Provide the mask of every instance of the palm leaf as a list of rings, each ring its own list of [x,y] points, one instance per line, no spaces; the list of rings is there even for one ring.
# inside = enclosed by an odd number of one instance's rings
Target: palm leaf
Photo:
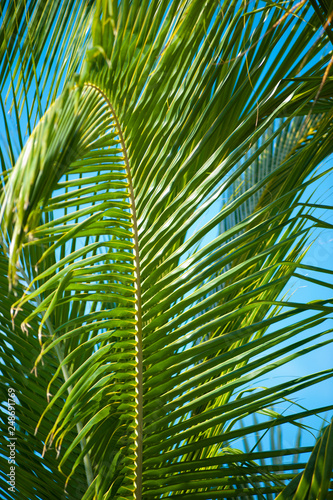
[[[314,448],[309,463],[290,464],[287,457],[312,451],[311,447],[246,452],[236,446],[243,437],[267,432],[279,426],[332,410],[333,406],[283,413],[270,410],[300,390],[333,377],[330,368],[268,387],[257,386],[261,376],[332,341],[326,321],[333,309],[331,300],[289,301],[281,294],[291,278],[304,270],[326,272],[327,279],[315,282],[330,289],[330,271],[301,264],[313,227],[331,227],[317,218],[301,195],[323,175],[316,173],[317,166],[332,153],[330,50],[320,17],[307,2],[266,3],[181,1],[39,2],[24,3],[5,3],[2,12],[1,106],[5,134],[1,155],[3,196],[1,209],[3,288],[1,331],[3,358],[3,409],[6,416],[8,387],[13,387],[18,397],[17,430],[21,444],[15,493],[1,487],[5,498],[139,499],[162,498],[308,498],[327,495],[331,473],[330,430],[326,430]],[[247,417],[258,414],[268,417],[249,425]],[[50,493],[44,486],[51,469]],[[27,396],[34,395],[35,412]],[[275,457],[281,457],[280,468],[275,467]]]

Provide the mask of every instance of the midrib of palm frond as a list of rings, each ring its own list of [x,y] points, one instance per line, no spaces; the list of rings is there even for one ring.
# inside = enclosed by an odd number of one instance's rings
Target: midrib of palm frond
[[[94,89],[105,99],[110,109],[112,117],[115,123],[124,157],[124,164],[129,185],[129,198],[131,206],[131,216],[133,224],[134,255],[136,266],[134,272],[135,279],[136,319],[136,323],[135,327],[136,333],[136,345],[137,375],[136,379],[137,385],[136,390],[137,394],[136,401],[136,409],[137,413],[136,422],[136,470],[135,489],[134,496],[140,500],[142,487],[142,464],[143,442],[143,361],[142,338],[142,316],[140,270],[140,259],[139,246],[138,227],[136,211],[136,205],[131,170],[126,146],[124,138],[118,118],[112,105],[105,93],[93,84],[89,83],[85,83],[85,85]]]

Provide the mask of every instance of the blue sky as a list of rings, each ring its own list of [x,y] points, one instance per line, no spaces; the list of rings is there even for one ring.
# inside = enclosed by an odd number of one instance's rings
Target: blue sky
[[[315,372],[332,368],[333,349],[330,345],[312,351],[272,371],[262,378],[253,381],[252,387],[264,386],[268,387]],[[311,243],[302,263],[311,266],[333,270],[333,229],[314,229],[310,239]],[[333,155],[319,166],[316,174],[329,172],[306,189],[300,201],[333,206],[333,169]],[[292,278],[281,294],[280,300],[286,293],[292,301],[304,303],[316,300],[324,300],[332,297],[332,289],[297,278]],[[296,393],[289,398],[307,409],[331,405],[333,398],[333,382],[332,378]],[[302,445],[313,445],[314,437],[323,424],[322,416],[330,420],[332,413],[322,414],[318,417],[314,416],[307,419],[307,424],[314,428],[313,434],[305,431],[302,435]],[[294,447],[298,428],[287,423],[283,429],[283,442],[285,447]],[[310,335],[333,329],[333,314],[325,323],[313,328],[308,332],[296,336],[291,340],[294,342]],[[203,217],[198,220],[192,229],[194,233],[220,210],[222,201],[218,200]],[[315,217],[333,224],[333,211],[316,208],[311,214]],[[329,283],[333,282],[330,276],[322,273],[303,270],[299,273]],[[277,407],[275,411],[293,413],[300,411],[298,407],[292,408],[291,404],[287,402]],[[204,237],[201,243],[202,247],[216,236],[217,227]],[[269,328],[268,333],[280,327],[290,324],[290,318]],[[311,316],[311,312],[302,314],[302,319]],[[252,424],[252,417],[245,420]],[[265,438],[268,447],[269,434]],[[309,342],[306,346],[314,345],[314,342]],[[319,338],[319,343],[327,338]],[[278,348],[282,348],[285,344],[281,344]],[[299,321],[298,317],[292,321]],[[308,199],[312,192],[312,198]]]
[[[282,381],[290,377],[306,375],[312,371],[318,371],[332,368],[333,350],[331,345],[313,351],[272,372],[270,377],[279,377]],[[333,271],[333,229],[315,229],[312,234],[313,242],[302,263],[310,266],[321,267]],[[333,398],[333,380],[329,379],[295,394],[295,399],[301,404],[308,408],[319,406],[324,406],[332,404]],[[294,278],[289,285],[290,290],[293,294],[291,299],[301,302],[308,302],[314,300],[323,300],[332,297],[332,290],[328,288]],[[333,181],[333,172],[330,172],[322,181],[318,182],[312,201],[316,202],[317,198],[322,204],[331,205],[333,210],[333,195],[332,191]],[[313,214],[317,217],[333,224],[333,211],[316,209]],[[332,285],[333,279],[323,273],[304,271],[308,276],[327,281]],[[320,168],[320,172],[333,167],[333,155]],[[324,323],[325,329],[333,329],[333,315]],[[308,197],[310,190],[307,190],[303,196],[304,202]],[[322,331],[324,327],[320,326],[313,329],[313,331]],[[318,420],[314,416],[311,421],[318,424]],[[265,383],[270,384],[270,378]]]

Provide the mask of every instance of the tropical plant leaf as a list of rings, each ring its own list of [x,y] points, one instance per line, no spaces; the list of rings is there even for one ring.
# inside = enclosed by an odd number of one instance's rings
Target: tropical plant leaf
[[[31,2],[3,3],[0,79],[3,131],[1,150],[1,288],[2,402],[4,435],[8,410],[7,392],[12,387],[17,395],[18,472],[14,492],[1,485],[4,498],[116,499],[120,500],[174,498],[202,499],[233,498],[326,498],[330,493],[330,425],[315,446],[262,450],[259,443],[266,434],[286,424],[305,430],[307,418],[332,411],[333,405],[285,412],[283,406],[296,392],[331,378],[333,369],[325,369],[263,387],[261,377],[333,341],[328,320],[332,312],[332,300],[293,301],[286,298],[285,288],[294,276],[332,290],[330,269],[302,264],[313,228],[331,228],[330,222],[318,219],[311,199],[304,202],[304,191],[330,172],[317,172],[318,165],[333,152],[331,46],[321,18],[309,2],[257,2],[182,0]],[[287,458],[312,452],[310,460],[296,463]],[[1,447],[1,460],[4,471],[8,440]],[[246,450],[246,440],[253,436],[258,444]],[[307,271],[324,273],[319,278],[302,276]]]

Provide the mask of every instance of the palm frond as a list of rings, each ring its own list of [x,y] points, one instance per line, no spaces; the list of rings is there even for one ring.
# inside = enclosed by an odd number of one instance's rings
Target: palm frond
[[[331,329],[326,323],[332,312],[332,300],[287,301],[283,292],[290,279],[306,268],[327,274],[316,282],[329,290],[332,271],[301,264],[313,227],[331,228],[328,222],[319,220],[302,197],[305,189],[315,184],[317,166],[332,153],[332,78],[327,74],[332,54],[321,20],[308,2],[252,3],[234,1],[170,0],[71,2],[35,2],[5,3],[2,12],[1,108],[5,134],[1,148],[2,184],[1,233],[2,239],[3,297],[1,323],[3,393],[13,386],[18,398],[18,431],[22,445],[20,449],[20,476],[11,495],[1,486],[7,498],[131,499],[187,498],[192,499],[243,498],[327,498],[331,476],[330,425],[315,446],[247,452],[236,447],[244,436],[258,436],[286,423],[301,427],[300,420],[332,410],[333,406],[284,413],[272,410],[298,391],[333,377],[333,369],[326,369],[262,388],[257,380],[274,369],[332,342]],[[312,451],[310,461],[291,466],[284,458]],[[52,483],[47,493],[44,482],[51,469]],[[264,419],[248,421],[250,415],[265,415]],[[13,123],[5,112],[13,109]],[[15,145],[12,129],[18,129]],[[282,456],[279,468],[273,461]],[[6,416],[6,395],[2,407]],[[2,463],[7,444],[1,450]],[[34,396],[35,412],[29,396]],[[266,456],[267,466],[259,461]]]

